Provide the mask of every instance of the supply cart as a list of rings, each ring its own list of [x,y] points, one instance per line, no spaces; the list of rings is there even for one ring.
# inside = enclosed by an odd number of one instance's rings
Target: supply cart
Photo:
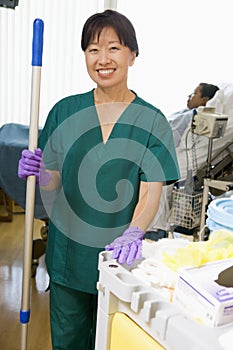
[[[233,329],[233,325],[229,324],[224,326],[212,328],[200,324],[196,321],[188,318],[182,313],[179,307],[165,299],[159,291],[152,287],[140,281],[132,274],[131,270],[137,266],[137,262],[135,262],[129,267],[126,265],[120,265],[116,261],[111,259],[111,252],[101,252],[99,258],[99,266],[100,276],[97,286],[99,294],[98,299],[97,329],[96,336],[96,350],[159,350],[163,349],[170,350],[180,350],[184,349],[195,350],[230,350],[224,346],[224,342],[232,345]]]

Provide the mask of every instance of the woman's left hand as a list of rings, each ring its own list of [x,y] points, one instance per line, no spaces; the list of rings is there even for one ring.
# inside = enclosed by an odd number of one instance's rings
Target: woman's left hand
[[[132,264],[134,260],[140,260],[142,257],[142,241],[144,234],[144,233],[140,228],[132,226],[127,229],[121,236],[117,238],[110,244],[104,248],[108,251],[112,251],[112,258],[118,259],[119,264],[120,263],[125,263],[125,261],[128,265]]]

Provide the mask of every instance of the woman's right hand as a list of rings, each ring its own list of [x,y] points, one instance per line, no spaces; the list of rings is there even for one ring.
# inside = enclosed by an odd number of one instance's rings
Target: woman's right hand
[[[41,186],[46,186],[50,183],[51,176],[50,172],[46,171],[44,162],[42,160],[42,150],[39,148],[37,148],[34,153],[27,149],[24,149],[22,152],[21,159],[19,160],[18,167],[18,177],[24,180],[26,180],[28,176],[32,176],[30,175],[36,176],[36,183],[40,185]]]

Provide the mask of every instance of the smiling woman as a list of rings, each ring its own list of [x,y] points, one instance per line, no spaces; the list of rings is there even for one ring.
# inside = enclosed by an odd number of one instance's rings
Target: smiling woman
[[[99,38],[97,34],[87,47],[85,51],[85,54],[87,70],[91,78],[98,86],[95,92],[95,99],[97,103],[116,102],[131,103],[135,96],[127,87],[128,68],[133,65],[136,56],[136,52],[132,52],[128,47],[121,43],[117,34],[113,28],[105,27],[99,35]],[[113,88],[110,94],[109,88]],[[106,89],[108,89],[108,93],[106,94]]]
[[[18,175],[22,179],[35,174],[43,192],[53,197],[48,236],[46,255],[46,262],[50,280],[50,309],[53,348],[76,350],[78,342],[80,350],[86,350],[90,340],[92,350],[94,345],[97,302],[98,260],[99,253],[104,250],[109,250],[118,261],[129,265],[142,257],[142,239],[158,208],[163,183],[175,183],[179,174],[171,127],[161,111],[141,98],[132,90],[128,88],[128,70],[133,65],[138,52],[138,47],[135,32],[132,24],[127,17],[117,11],[107,10],[96,14],[88,18],[83,27],[81,44],[85,54],[86,68],[96,88],[86,92],[66,97],[57,102],[49,113],[44,127],[39,138],[39,145],[43,151],[37,150],[33,153],[27,150],[23,151],[19,164]]]
[[[95,99],[96,103],[115,102],[130,102],[134,99],[135,95],[128,89],[127,85],[128,71],[129,67],[133,65],[135,59],[138,55],[138,46],[134,29],[130,22],[122,15],[120,13],[118,19],[111,15],[111,11],[107,9],[99,18],[99,22],[95,22],[95,14],[85,23],[82,34],[82,40],[81,45],[82,49],[85,53],[87,70],[92,80],[97,84],[97,88],[95,91]],[[108,93],[106,94],[105,88],[108,88]],[[111,93],[109,87],[113,88]]]

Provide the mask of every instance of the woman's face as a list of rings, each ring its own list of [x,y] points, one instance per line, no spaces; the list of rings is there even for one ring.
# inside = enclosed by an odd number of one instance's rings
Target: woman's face
[[[90,42],[85,52],[87,70],[92,80],[96,83],[98,87],[105,88],[119,87],[122,88],[127,86],[127,82],[128,68],[133,65],[136,55],[136,54],[127,47],[121,44],[117,35],[113,28],[109,27],[105,27],[102,31],[99,37],[99,41],[97,35],[92,42]]]

